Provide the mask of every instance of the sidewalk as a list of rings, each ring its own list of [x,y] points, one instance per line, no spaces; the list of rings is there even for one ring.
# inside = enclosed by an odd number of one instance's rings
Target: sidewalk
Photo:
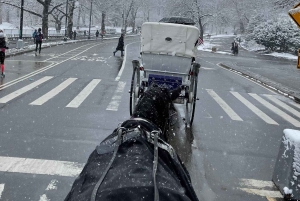
[[[240,48],[238,56],[232,56],[230,53],[231,42],[233,41],[234,37],[220,37],[216,38],[212,38],[209,42],[217,46],[221,53],[217,56],[224,58],[220,65],[225,68],[240,74],[249,78],[265,86],[282,94],[291,98],[300,103],[300,69],[297,69],[297,61],[276,57],[273,56],[263,55]],[[217,52],[214,54],[218,54],[218,51]]]
[[[75,43],[81,42],[96,41],[95,37],[91,39],[90,39],[70,40],[66,41],[61,40],[49,42],[48,43],[45,39],[44,42],[42,44],[42,48],[47,48],[60,45]],[[36,45],[34,44],[30,44],[32,45],[27,45],[23,47],[25,48],[19,49],[15,48],[11,48],[6,51],[6,58],[30,52],[35,51]],[[110,37],[104,38],[104,40],[117,39],[121,36],[117,35],[114,37]],[[125,37],[133,37],[138,35],[128,35]],[[99,42],[102,39],[98,39]]]

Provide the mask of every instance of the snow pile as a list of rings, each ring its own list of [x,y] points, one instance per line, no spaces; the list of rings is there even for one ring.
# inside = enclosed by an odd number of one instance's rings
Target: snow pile
[[[289,12],[289,14],[293,15],[299,13],[300,13],[300,7],[296,7],[298,8],[291,9]]]
[[[291,195],[292,193],[292,189],[287,188],[289,187],[284,187],[283,190],[285,195]]]
[[[235,35],[214,35],[216,36],[211,36],[211,38],[222,38],[231,37],[235,37]]]
[[[264,55],[268,55],[276,57],[284,58],[293,60],[297,60],[298,58],[299,57],[288,53],[282,53],[272,52],[274,53],[266,54]]]
[[[251,41],[244,41],[239,44],[245,49],[249,51],[256,51],[265,50],[265,46],[258,44],[253,40],[249,40]]]
[[[18,27],[13,24],[6,22],[2,22],[4,23],[0,24],[0,29],[4,30],[5,29],[18,29]]]
[[[285,153],[287,151],[291,150],[292,148],[293,147],[294,147],[293,168],[293,178],[295,181],[298,181],[298,177],[300,174],[300,131],[296,130],[289,129],[285,129],[284,132],[283,142],[285,147],[285,152],[284,151],[283,156],[283,157],[287,158],[288,157]],[[295,183],[291,181],[292,185]],[[298,187],[297,185],[296,190]],[[288,190],[288,189],[289,188],[285,189]],[[287,193],[290,194],[292,193]],[[299,182],[296,182],[297,183]]]

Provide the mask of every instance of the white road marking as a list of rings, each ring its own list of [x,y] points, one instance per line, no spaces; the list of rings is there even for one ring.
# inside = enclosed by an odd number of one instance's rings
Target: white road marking
[[[232,120],[240,121],[244,121],[239,117],[239,115],[235,113],[231,107],[220,97],[212,90],[210,89],[206,89],[209,94],[220,106],[227,114]]]
[[[203,67],[199,68],[201,69],[208,70],[217,70],[215,68]]]
[[[274,94],[278,94],[276,93],[270,89],[260,83],[256,82],[255,81],[250,79],[250,78],[243,76],[240,74],[225,68],[219,65],[222,63],[214,64],[210,62],[206,61],[207,62],[211,64],[216,65],[221,68],[225,70],[235,74],[247,80],[260,86],[266,89],[270,92]]]
[[[117,111],[120,103],[121,102],[121,98],[126,84],[126,82],[119,82],[116,90],[113,97],[112,96],[112,101],[111,101],[106,109],[107,110],[113,111]]]
[[[273,96],[271,95],[263,95],[265,96],[276,104],[279,105],[279,106],[293,114],[299,118],[300,118],[300,112],[299,112],[293,108],[284,103]]]
[[[51,190],[56,190],[57,188],[56,184],[57,184],[58,181],[55,179],[51,180],[51,181],[48,186],[47,185],[46,191]]]
[[[242,188],[237,188],[243,191],[251,194],[258,195],[264,197],[280,198],[282,198],[282,196],[280,192],[279,191],[275,191],[263,190],[258,189]]]
[[[93,79],[77,96],[65,107],[77,108],[81,105],[84,100],[89,96],[96,86],[100,83],[101,79]]]
[[[50,182],[45,190],[47,191],[52,190],[57,190],[57,186],[56,185],[58,181],[56,179],[52,179],[54,180],[50,180],[52,181]],[[46,196],[48,195],[44,194],[41,196],[40,197],[39,201],[50,201],[50,199]]]
[[[265,198],[269,201],[275,201],[277,200],[271,197],[267,197]]]
[[[0,184],[0,198],[1,200],[2,193],[4,190],[5,184]]]
[[[276,122],[271,118],[267,115],[254,105],[242,96],[237,92],[230,92],[239,100],[247,107],[259,117],[266,122],[266,123],[276,125],[280,125]]]
[[[32,105],[41,105],[43,104],[58,94],[66,88],[78,78],[69,78],[62,83],[47,93],[41,97],[37,99],[31,103],[29,104]]]
[[[26,158],[10,157],[6,157],[0,156],[0,172],[8,172],[21,173],[34,174],[49,175],[53,175],[71,177],[77,177],[82,170],[84,166],[84,164],[82,164],[74,162],[62,161],[50,160],[36,159]]]
[[[123,58],[124,58],[121,69],[120,70],[116,78],[115,77],[115,81],[119,81],[125,67],[127,55],[127,49],[128,45],[135,43],[136,43],[138,42],[134,42],[127,44],[125,47],[125,53]]]
[[[6,103],[15,98],[21,95],[43,83],[53,78],[52,76],[46,76],[42,78],[22,88],[12,93],[7,95],[0,99],[0,103]]]
[[[21,77],[11,81],[2,85],[0,85],[0,91],[19,82],[20,82],[31,77],[52,68],[69,60],[70,60],[75,57],[83,53],[96,46],[101,45],[99,44],[95,45],[94,45],[88,48],[87,48],[81,52],[69,58],[64,60],[50,65],[35,71]],[[46,59],[45,61],[47,61]]]
[[[256,94],[249,93],[250,97],[251,96],[263,105],[275,113],[283,118],[287,121],[294,125],[294,126],[299,127],[300,127],[300,122],[295,119],[278,108],[268,102],[262,98],[260,97]]]
[[[275,186],[273,182],[271,181],[256,180],[252,179],[240,179],[240,185],[243,186],[249,187],[262,188],[275,188]]]
[[[288,103],[300,109],[300,104],[294,102],[290,102]]]

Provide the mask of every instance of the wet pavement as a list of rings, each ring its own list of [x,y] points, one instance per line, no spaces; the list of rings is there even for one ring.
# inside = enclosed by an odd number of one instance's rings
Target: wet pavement
[[[218,61],[223,64],[227,67],[238,71],[248,75],[254,78],[291,96],[296,98],[300,102],[300,83],[299,79],[300,75],[300,71],[297,67],[297,62],[291,60],[265,55],[259,54],[254,52],[250,52],[240,47],[239,50],[239,54],[236,56],[225,55],[216,53],[217,54],[213,56],[215,61],[217,56]],[[234,39],[234,37],[227,37],[223,38],[214,38],[210,39],[211,43],[218,44],[218,50],[223,51],[230,53],[230,47],[231,43]],[[207,58],[207,62],[211,59]]]
[[[70,189],[70,186],[95,147],[121,123],[129,118],[129,91],[132,74],[132,60],[138,59],[140,50],[139,37],[130,39],[126,39],[124,44],[128,44],[124,58],[118,56],[120,52],[114,57],[112,53],[116,46],[117,39],[100,43],[91,42],[58,46],[41,50],[42,54],[36,57],[31,53],[12,57],[7,59],[7,71],[11,71],[4,80],[9,79],[15,73],[12,66],[21,62],[18,67],[23,72],[31,70],[37,74],[11,82],[14,85],[5,85],[0,92],[0,119],[1,125],[0,138],[0,161],[8,162],[0,166],[0,183],[4,188],[2,195],[4,200],[39,200],[45,198],[52,200],[63,200]],[[291,100],[284,97],[224,69],[216,65],[222,61],[236,58],[209,53],[198,52],[196,60],[201,63],[202,67],[199,74],[197,95],[200,99],[196,105],[194,124],[192,128],[186,128],[182,118],[184,111],[184,105],[175,105],[178,109],[178,121],[171,128],[169,134],[171,143],[188,169],[196,192],[200,201],[217,201],[221,200],[240,201],[266,201],[266,195],[248,192],[245,190],[254,189],[276,192],[276,189],[266,187],[248,186],[243,181],[262,181],[271,183],[272,174],[284,128],[298,128],[282,116],[278,115],[252,97],[259,97],[268,101],[267,95],[271,95],[287,104],[291,104]],[[233,92],[243,97],[275,121],[278,124],[269,124],[245,105],[241,100],[233,96]],[[94,80],[98,83],[93,90],[89,92],[88,97],[81,102],[77,108],[68,106]],[[24,160],[29,165],[17,166],[13,169],[1,169],[16,161],[22,164]],[[64,161],[61,172],[57,173],[54,167],[59,164]],[[23,91],[37,81],[43,79],[43,83],[35,85],[28,91]],[[233,111],[224,110],[224,103],[219,103],[221,98]],[[54,183],[56,188],[48,189]],[[299,122],[300,117],[292,116]],[[8,101],[4,97],[12,97]],[[33,65],[33,63],[47,66]],[[69,85],[63,84],[67,81]]]

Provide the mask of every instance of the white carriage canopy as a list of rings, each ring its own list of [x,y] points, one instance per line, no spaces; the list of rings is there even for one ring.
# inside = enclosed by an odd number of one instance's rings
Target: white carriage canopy
[[[195,51],[196,49],[195,44],[199,37],[200,31],[194,26],[168,23],[152,22],[147,22],[142,25],[141,48],[141,53],[163,54],[175,56],[190,57],[188,58],[195,57]]]

